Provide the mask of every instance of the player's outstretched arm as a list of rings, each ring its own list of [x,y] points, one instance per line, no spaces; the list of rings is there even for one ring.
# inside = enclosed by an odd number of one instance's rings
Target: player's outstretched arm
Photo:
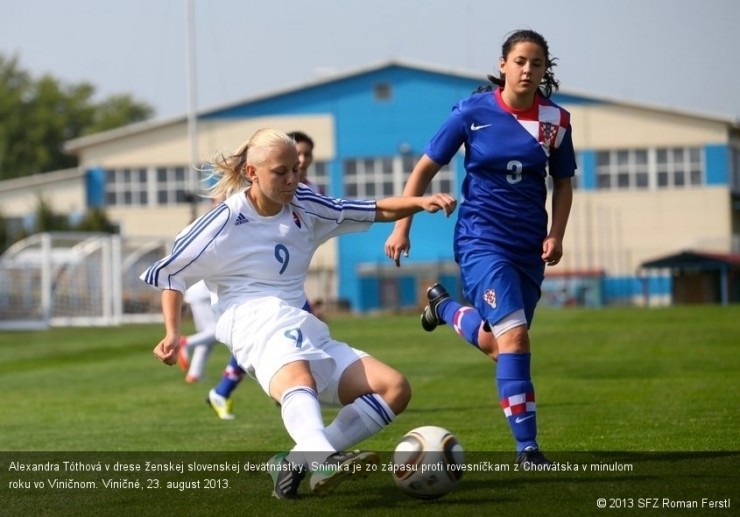
[[[404,196],[385,198],[376,201],[376,222],[390,222],[402,219],[421,211],[426,211],[430,213],[435,213],[439,211],[444,211],[445,215],[449,216],[456,208],[456,200],[448,194],[442,193],[426,196]]]
[[[430,159],[427,155],[423,155],[414,168],[404,188],[403,196],[419,196],[423,194],[435,175],[440,170],[441,166]],[[409,235],[412,222],[412,217],[408,217],[397,220],[393,230],[386,241],[384,248],[386,255],[394,261],[397,267],[400,267],[400,261],[401,255],[408,256],[411,246]]]

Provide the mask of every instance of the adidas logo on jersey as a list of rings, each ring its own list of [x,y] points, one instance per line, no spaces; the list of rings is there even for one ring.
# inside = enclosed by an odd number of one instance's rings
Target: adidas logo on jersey
[[[235,224],[236,225],[240,225],[242,224],[247,223],[250,221],[241,213],[239,213],[236,219]]]

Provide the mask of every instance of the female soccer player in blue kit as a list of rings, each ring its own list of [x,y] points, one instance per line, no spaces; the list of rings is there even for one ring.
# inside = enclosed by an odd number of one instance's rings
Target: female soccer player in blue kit
[[[510,34],[503,44],[499,67],[500,77],[488,76],[494,86],[479,90],[454,106],[450,115],[428,144],[422,157],[410,175],[403,194],[411,196],[423,193],[433,177],[464,145],[466,174],[454,237],[454,255],[460,267],[463,293],[476,309],[466,307],[453,300],[442,285],[436,284],[428,289],[429,304],[422,313],[422,327],[429,332],[442,323],[450,324],[456,332],[497,362],[496,377],[500,403],[515,438],[518,463],[550,463],[540,450],[536,439],[537,433],[534,390],[530,373],[530,341],[528,332],[540,294],[545,265],[554,266],[560,261],[563,251],[562,243],[572,202],[571,180],[576,168],[569,113],[548,99],[559,85],[552,72],[554,64],[544,37],[532,30],[520,30]],[[397,222],[385,245],[386,254],[400,265],[400,256],[410,250],[409,234],[411,217]],[[552,218],[548,232],[548,217],[545,206],[547,194],[545,179],[548,173],[553,179]]]
[[[274,496],[283,499],[296,499],[300,482],[309,471],[311,492],[325,496],[348,476],[363,473],[365,464],[380,462],[379,455],[370,451],[340,452],[382,430],[406,407],[412,392],[404,375],[364,352],[332,339],[326,325],[306,310],[305,277],[315,249],[325,240],[345,233],[366,231],[373,222],[395,221],[422,211],[452,213],[457,203],[447,193],[430,196],[386,198],[374,201],[334,199],[316,193],[299,183],[300,169],[296,143],[283,132],[262,128],[236,152],[215,162],[213,171],[221,177],[210,192],[213,198],[224,196],[226,200],[179,232],[171,253],[148,268],[140,277],[147,283],[161,289],[165,336],[154,348],[155,357],[170,365],[177,361],[183,291],[203,278],[211,293],[217,315],[216,338],[228,347],[240,366],[256,379],[267,395],[281,403],[282,422],[295,445],[291,452],[278,454],[271,459]],[[319,402],[342,405],[334,421],[325,427]]]

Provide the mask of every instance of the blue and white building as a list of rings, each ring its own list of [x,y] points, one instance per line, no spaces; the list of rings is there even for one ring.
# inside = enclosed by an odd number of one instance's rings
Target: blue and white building
[[[669,270],[642,270],[642,263],[683,249],[729,254],[740,252],[740,122],[729,117],[619,101],[565,89],[552,98],[571,112],[579,168],[575,181],[575,197],[561,264],[549,272],[543,301],[556,304],[666,303],[672,290]],[[374,198],[400,194],[409,172],[454,102],[486,83],[485,71],[475,74],[393,61],[200,111],[197,118],[197,156],[206,164],[216,153],[235,149],[259,127],[274,127],[285,131],[303,130],[317,141],[311,178],[331,197]],[[39,194],[50,200],[57,211],[80,213],[90,206],[103,206],[124,237],[148,238],[171,237],[190,220],[194,211],[200,213],[208,207],[207,201],[190,203],[188,194],[199,188],[192,164],[186,114],[178,117],[136,124],[67,142],[66,149],[80,157],[79,169],[0,183],[0,200],[5,218],[21,218],[32,212]],[[393,226],[378,223],[367,234],[347,235],[322,247],[314,260],[307,288],[310,297],[342,301],[358,312],[422,306],[427,284],[441,279],[454,290],[458,273],[452,257],[453,218],[419,214],[412,228],[412,253],[398,270],[383,254],[383,244]],[[464,173],[462,152],[436,177],[431,189],[459,193]]]

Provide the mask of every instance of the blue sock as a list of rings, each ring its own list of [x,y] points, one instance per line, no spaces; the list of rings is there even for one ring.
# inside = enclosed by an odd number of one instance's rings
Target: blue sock
[[[450,298],[448,298],[440,303],[437,307],[438,316],[446,323],[451,326],[456,333],[477,348],[479,347],[478,334],[482,319],[478,313],[473,307],[465,306]]]
[[[229,398],[231,394],[241,382],[245,374],[245,372],[238,364],[235,358],[231,356],[225,369],[221,380],[215,388],[216,393],[226,398]]]
[[[537,446],[536,437],[537,433],[535,400],[534,387],[531,381],[530,367],[531,353],[519,354],[506,353],[499,355],[496,371],[496,377],[501,407],[507,418],[519,452],[530,446]]]

